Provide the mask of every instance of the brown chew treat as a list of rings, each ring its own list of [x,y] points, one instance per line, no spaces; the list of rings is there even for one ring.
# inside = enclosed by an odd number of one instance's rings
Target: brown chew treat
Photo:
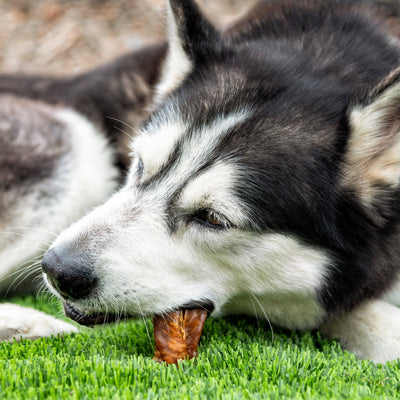
[[[155,316],[153,320],[154,331],[154,335],[156,346],[154,360],[158,362],[165,362],[168,364],[176,364],[178,360],[195,358],[197,355],[197,349],[203,328],[209,314],[208,310],[202,309],[189,309],[187,310],[177,310],[166,314]]]

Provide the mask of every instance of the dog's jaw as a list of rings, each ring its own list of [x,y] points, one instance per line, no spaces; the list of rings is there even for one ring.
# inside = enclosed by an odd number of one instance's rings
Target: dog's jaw
[[[100,324],[105,324],[109,323],[118,322],[122,319],[134,318],[133,316],[122,314],[118,314],[102,312],[93,312],[95,311],[88,312],[82,311],[75,307],[70,303],[64,300],[63,305],[64,311],[66,316],[81,325],[88,326],[92,327],[92,326]]]

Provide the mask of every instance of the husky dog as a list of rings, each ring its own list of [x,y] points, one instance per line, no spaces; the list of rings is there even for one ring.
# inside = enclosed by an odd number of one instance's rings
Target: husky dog
[[[393,15],[387,15],[361,1],[283,0],[264,1],[230,30],[220,33],[202,15],[192,0],[169,0],[169,44],[151,114],[132,144],[133,159],[125,185],[112,198],[59,235],[45,256],[42,265],[49,288],[63,300],[67,314],[78,321],[89,321],[102,312],[151,315],[193,306],[214,308],[214,315],[242,313],[268,317],[273,324],[291,329],[320,329],[326,336],[338,338],[343,345],[360,357],[382,362],[400,357],[400,295],[400,54],[399,20]]]
[[[152,88],[159,73],[160,62],[166,50],[166,45],[156,45],[128,55],[100,68],[78,76],[59,78],[50,78],[35,76],[0,75],[0,295],[26,293],[34,288],[34,275],[40,268],[40,259],[57,234],[83,216],[91,209],[105,201],[117,187],[129,163],[126,126],[136,126],[143,117],[152,95]],[[71,326],[47,316],[10,305],[0,305],[0,340],[23,337],[32,338],[76,329]]]

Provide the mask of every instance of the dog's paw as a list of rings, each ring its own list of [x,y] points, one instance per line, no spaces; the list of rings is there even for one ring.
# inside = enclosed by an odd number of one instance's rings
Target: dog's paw
[[[330,318],[321,328],[321,332],[330,337],[338,339],[344,348],[354,353],[358,358],[365,359],[369,359],[376,363],[384,363],[391,360],[400,359],[400,309],[383,301],[376,300],[365,303],[348,313],[344,313],[340,315]]]
[[[5,303],[0,305],[0,341],[8,341],[26,339],[36,339],[42,337],[47,337],[52,335],[65,334],[77,332],[77,327],[57,319],[44,313],[33,309],[12,304]]]

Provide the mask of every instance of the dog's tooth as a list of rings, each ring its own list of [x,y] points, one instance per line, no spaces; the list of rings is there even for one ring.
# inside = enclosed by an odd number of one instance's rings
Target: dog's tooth
[[[209,314],[207,310],[203,309],[191,309],[189,310],[177,310],[164,314],[155,316],[153,320],[154,331],[154,335],[156,346],[154,360],[158,362],[165,362],[168,364],[176,364],[179,360],[195,358],[197,355],[197,349],[203,328]]]

